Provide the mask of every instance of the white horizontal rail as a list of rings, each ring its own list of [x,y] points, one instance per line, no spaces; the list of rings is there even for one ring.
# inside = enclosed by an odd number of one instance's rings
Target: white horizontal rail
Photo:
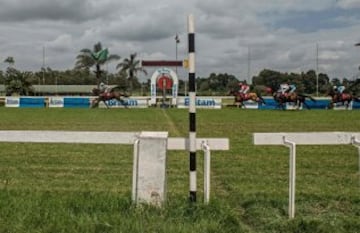
[[[24,131],[10,130],[8,131],[0,131],[0,142],[22,142],[45,143],[78,143],[101,144],[134,144],[136,137],[138,133],[134,132],[104,132],[82,131],[43,131],[39,130],[31,131]]]
[[[229,150],[229,139],[227,138],[197,138],[196,141],[196,148],[197,150],[201,150],[203,149],[202,144],[204,141],[211,149],[212,150]],[[169,138],[168,139],[168,150],[188,150],[189,148],[189,139],[187,138],[171,137]]]
[[[284,145],[290,148],[289,169],[289,218],[294,218],[295,214],[295,190],[296,168],[296,145],[353,145],[358,147],[359,153],[359,172],[360,170],[360,141],[356,139],[360,137],[360,132],[298,132],[294,133],[253,133],[253,141],[254,145]]]
[[[30,130],[21,131],[19,130],[0,130],[0,142],[21,142],[44,143],[77,143],[84,144],[82,143],[95,144],[125,144],[130,145],[134,144],[140,132],[109,132],[87,131],[52,131]],[[196,145],[197,150],[202,150],[202,141],[206,141],[207,145],[213,150],[229,150],[229,138],[197,138]],[[189,150],[189,138],[171,137],[168,140],[167,150]]]
[[[297,144],[298,145],[329,145],[348,144],[352,144],[353,138],[360,138],[360,132],[305,132],[285,133],[282,132],[278,133],[253,133],[253,143],[256,145],[284,145],[284,138]]]

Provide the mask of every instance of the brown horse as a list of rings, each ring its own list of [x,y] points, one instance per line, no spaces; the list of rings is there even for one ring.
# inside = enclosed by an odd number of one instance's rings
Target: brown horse
[[[101,92],[99,88],[94,88],[92,91],[93,95],[97,97],[92,100],[91,104],[91,108],[93,108],[98,107],[98,106],[101,101],[104,102],[105,106],[108,108],[109,108],[108,103],[107,105],[106,101],[114,99],[118,100],[120,102],[127,108],[127,107],[126,103],[122,97],[129,97],[129,95],[124,92],[120,91],[120,88],[116,86],[116,87],[111,88],[110,91],[106,92]]]
[[[360,102],[360,98],[358,97],[353,96],[352,94],[346,93],[338,93],[333,90],[331,90],[328,94],[331,98],[331,100],[328,106],[328,109],[333,109],[336,104],[340,103],[340,105],[345,106],[346,109],[348,109],[352,101],[359,102]]]
[[[253,92],[247,93],[248,94],[239,93],[238,91],[232,90],[229,93],[229,94],[234,96],[234,105],[235,105],[240,108],[240,107],[244,106],[245,108],[244,102],[250,100],[256,102],[260,104],[266,104],[264,99],[259,95]]]
[[[274,100],[278,103],[278,107],[284,110],[285,110],[286,104],[287,103],[294,103],[294,104],[296,107],[296,109],[300,109],[301,105],[305,106],[308,109],[310,109],[310,106],[305,102],[307,97],[308,98],[312,101],[315,102],[317,101],[312,97],[309,95],[293,93],[286,93],[284,94],[280,92],[276,91],[277,92],[273,92],[273,96]]]

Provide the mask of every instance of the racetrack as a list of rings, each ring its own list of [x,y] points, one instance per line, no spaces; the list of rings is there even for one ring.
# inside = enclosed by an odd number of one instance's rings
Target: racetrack
[[[351,146],[297,146],[296,218],[289,222],[287,213],[288,195],[288,149],[284,147],[252,146],[252,132],[265,132],[360,131],[360,111],[257,111],[233,109],[209,110],[197,110],[197,137],[230,137],[230,151],[212,152],[211,198],[209,207],[202,204],[202,153],[198,152],[198,174],[199,204],[194,206],[188,205],[188,152],[169,151],[167,164],[168,170],[168,203],[163,211],[151,208],[135,209],[130,202],[132,167],[132,146],[96,145],[0,143],[0,232],[122,232],[280,232],[335,232],[356,232],[360,229],[359,216],[360,210],[358,152],[356,148]],[[0,108],[1,114],[0,130],[59,130],[94,131],[168,131],[171,137],[188,137],[188,111],[184,109],[30,109]]]

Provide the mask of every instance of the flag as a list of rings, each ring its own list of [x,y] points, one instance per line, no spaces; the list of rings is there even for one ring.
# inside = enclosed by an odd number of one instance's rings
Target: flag
[[[107,49],[103,49],[97,52],[91,54],[93,58],[97,61],[102,60],[106,60],[108,55],[108,49],[106,48]]]
[[[180,40],[178,34],[176,34],[175,39],[176,43],[180,43]]]

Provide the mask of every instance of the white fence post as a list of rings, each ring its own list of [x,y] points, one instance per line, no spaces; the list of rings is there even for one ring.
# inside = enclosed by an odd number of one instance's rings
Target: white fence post
[[[351,141],[352,145],[356,146],[358,149],[358,153],[359,157],[358,161],[359,165],[358,163],[359,172],[359,176],[360,174],[360,141],[355,138],[357,137],[353,136],[351,139]],[[359,180],[359,185],[360,183],[360,178]]]
[[[132,201],[135,202],[137,198],[137,193],[136,189],[137,183],[138,165],[139,152],[139,144],[140,140],[138,139],[136,139],[133,146],[133,170],[132,187]]]
[[[134,157],[134,163],[137,163],[137,172],[136,177],[135,188],[132,189],[136,192],[132,195],[136,198],[136,203],[140,203],[145,202],[157,206],[161,206],[164,202],[166,198],[166,156],[167,148],[168,132],[142,132],[138,137],[138,151],[137,155],[133,155],[137,157],[137,162],[136,162]]]
[[[209,145],[204,141],[202,142],[202,146],[204,153],[204,201],[207,205],[209,203],[210,197],[210,181],[211,163],[211,153]]]
[[[356,137],[360,137],[360,132],[301,132],[289,133],[281,132],[279,133],[253,133],[253,143],[256,145],[287,145],[290,149],[289,176],[289,218],[294,218],[295,214],[295,191],[296,161],[296,145],[349,145],[351,144],[359,148],[359,174],[360,172],[360,141],[356,140]]]
[[[133,163],[132,186],[132,193],[131,197],[133,202],[145,202],[150,204],[161,205],[164,201],[166,197],[166,154],[167,150],[187,150],[191,147],[189,138],[173,137],[168,139],[168,132],[107,132],[85,131],[69,131],[17,130],[0,130],[0,142],[57,143],[68,143],[105,144],[114,144],[133,145]],[[204,150],[204,183],[205,202],[209,202],[210,190],[210,148],[213,150],[229,150],[229,138],[197,138],[194,146],[196,150]]]
[[[296,172],[296,143],[293,142],[286,139],[285,135],[283,138],[284,145],[290,148],[289,163],[289,207],[288,211],[289,217],[290,219],[294,218],[295,214],[295,192]]]

